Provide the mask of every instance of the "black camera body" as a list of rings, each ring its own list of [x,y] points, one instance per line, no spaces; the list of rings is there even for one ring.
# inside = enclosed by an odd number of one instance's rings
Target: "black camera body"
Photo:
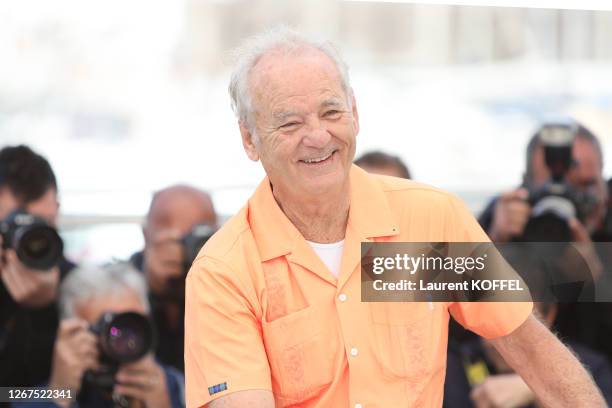
[[[180,242],[183,248],[183,269],[186,275],[193,262],[197,256],[200,250],[212,235],[216,232],[216,228],[207,224],[195,224],[189,232],[182,237]]]
[[[153,325],[148,317],[137,312],[113,313],[109,312],[102,315],[96,323],[90,327],[90,331],[97,335],[100,354],[100,369],[94,372],[90,370],[86,372],[83,378],[83,385],[85,390],[93,390],[111,395],[115,382],[114,378],[120,365],[138,360],[155,348],[156,336]]]
[[[572,237],[568,222],[574,217],[582,221],[596,207],[597,199],[594,195],[576,190],[568,184],[566,176],[573,164],[572,153],[573,144],[577,134],[577,126],[573,123],[551,123],[543,126],[537,134],[544,149],[545,163],[551,173],[551,178],[542,186],[535,189],[528,186],[529,194],[528,201],[532,209],[531,216],[521,237],[515,241],[532,242],[570,242]]]
[[[173,277],[168,278],[166,282],[166,290],[163,295],[164,299],[174,302],[180,302],[184,301],[185,293],[185,278],[193,262],[197,256],[200,250],[212,235],[216,232],[216,228],[207,224],[195,224],[189,232],[182,236],[179,242],[182,248],[182,272],[181,276]]]
[[[36,270],[45,271],[59,264],[63,253],[63,242],[56,229],[51,226],[43,219],[29,213],[23,209],[17,209],[8,215],[4,220],[0,222],[0,234],[2,237],[4,249],[14,249],[20,261],[28,267]]]

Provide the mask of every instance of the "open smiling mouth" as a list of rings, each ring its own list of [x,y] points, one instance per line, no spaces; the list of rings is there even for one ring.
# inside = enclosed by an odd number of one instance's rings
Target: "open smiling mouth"
[[[334,150],[323,156],[300,160],[300,162],[306,164],[310,166],[319,166],[327,163],[331,161],[333,156],[337,151],[338,150]]]

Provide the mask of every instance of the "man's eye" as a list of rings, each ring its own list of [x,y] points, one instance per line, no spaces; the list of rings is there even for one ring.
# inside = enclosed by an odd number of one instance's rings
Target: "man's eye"
[[[289,122],[280,126],[280,128],[286,129],[294,127],[298,125],[300,123],[296,122]]]
[[[326,111],[324,114],[325,117],[334,117],[338,116],[341,112],[338,110],[328,110],[330,111]]]

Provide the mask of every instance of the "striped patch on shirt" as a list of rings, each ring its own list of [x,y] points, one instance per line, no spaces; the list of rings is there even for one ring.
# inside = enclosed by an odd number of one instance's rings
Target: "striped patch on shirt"
[[[227,390],[227,383],[226,382],[212,386],[208,388],[209,394],[211,396],[217,393]]]

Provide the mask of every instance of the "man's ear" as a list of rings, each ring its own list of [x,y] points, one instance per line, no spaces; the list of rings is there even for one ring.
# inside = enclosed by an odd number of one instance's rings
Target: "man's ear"
[[[359,116],[357,108],[356,100],[354,94],[355,93],[351,90],[352,105],[353,123],[354,121],[355,134],[356,136],[359,132]]]
[[[254,135],[242,121],[239,124],[243,147],[248,157],[253,161],[259,161],[259,155],[255,141],[256,135]]]

